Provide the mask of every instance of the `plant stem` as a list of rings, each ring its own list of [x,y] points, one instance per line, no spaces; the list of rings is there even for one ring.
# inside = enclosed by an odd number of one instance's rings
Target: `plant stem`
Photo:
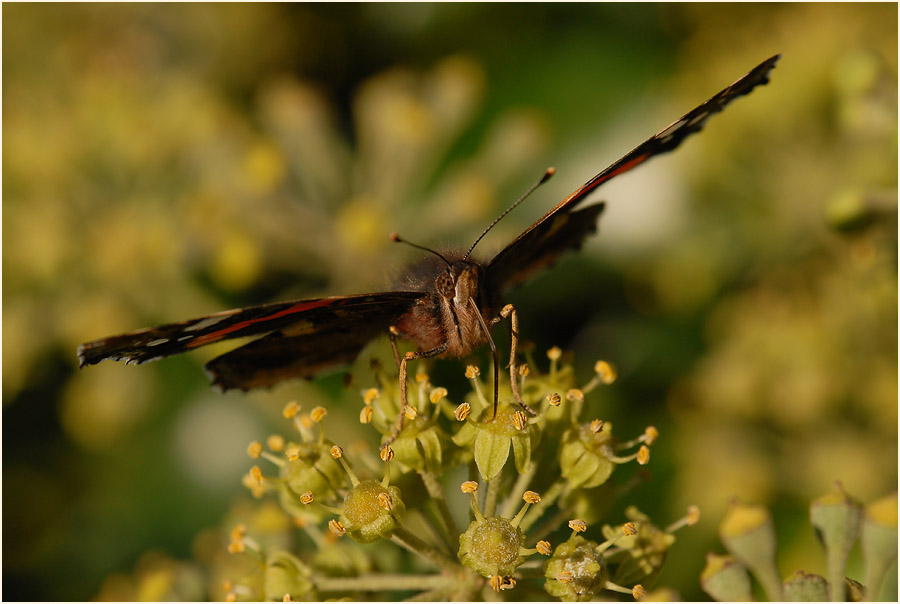
[[[445,497],[444,492],[435,474],[430,471],[420,471],[419,473],[428,492],[437,507],[439,513],[443,522],[441,527],[443,536],[452,551],[456,551],[459,546],[459,532],[451,513]]]
[[[536,472],[538,464],[538,460],[533,460],[527,472],[519,474],[515,483],[509,492],[515,494],[525,492],[531,480]],[[501,511],[501,516],[508,518],[513,516],[516,512],[516,506],[520,503],[515,497],[508,497],[505,501]],[[534,506],[532,507],[531,515],[535,513]],[[533,520],[528,524],[533,524]]]
[[[394,574],[369,574],[352,577],[314,577],[313,581],[319,591],[327,592],[340,591],[364,591],[368,592],[398,590],[412,590],[416,591],[431,590],[445,590],[452,589],[457,582],[456,578],[443,575],[416,575]]]
[[[420,592],[404,600],[407,602],[430,602],[449,601],[453,593],[450,588],[446,587],[438,588]]]
[[[502,472],[488,482],[488,486],[482,511],[485,517],[489,517],[494,515],[496,511],[497,503],[500,491]]]
[[[452,558],[436,548],[426,543],[408,530],[401,526],[394,530],[394,534],[391,540],[400,545],[432,562],[439,568],[446,571],[457,572],[461,566],[456,559]]]

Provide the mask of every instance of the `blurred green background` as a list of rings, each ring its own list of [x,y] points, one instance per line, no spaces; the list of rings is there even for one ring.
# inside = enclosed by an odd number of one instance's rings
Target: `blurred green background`
[[[244,305],[322,294],[358,293],[384,287],[415,251],[388,243],[393,230],[421,244],[465,246],[549,164],[559,168],[555,178],[497,226],[479,248],[488,257],[564,196],[627,151],[776,52],[784,55],[769,84],[741,99],[678,150],[604,186],[593,198],[610,201],[598,234],[581,252],[509,296],[520,310],[523,334],[543,348],[556,344],[574,350],[585,381],[598,357],[616,363],[621,375],[595,412],[629,434],[655,423],[662,434],[651,461],[652,481],[628,498],[663,525],[695,502],[703,512],[701,524],[681,533],[658,583],[699,599],[698,577],[726,504],[733,496],[770,506],[776,514],[782,572],[824,572],[824,561],[805,518],[808,502],[838,481],[865,502],[897,488],[897,5],[893,4],[386,4],[80,5],[4,4],[3,13],[3,596],[11,600],[76,600],[94,597],[111,573],[130,572],[147,550],[189,559],[194,535],[218,522],[242,491],[246,444],[279,428],[278,411],[291,398],[310,405],[347,398],[339,376],[258,393],[221,395],[209,388],[200,366],[220,349],[137,367],[108,363],[78,372],[74,349],[87,339]],[[344,404],[351,425],[358,407]]]

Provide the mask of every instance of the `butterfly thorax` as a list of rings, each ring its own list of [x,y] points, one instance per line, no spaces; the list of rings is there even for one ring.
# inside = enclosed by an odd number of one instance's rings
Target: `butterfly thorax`
[[[484,293],[484,270],[478,263],[468,260],[459,260],[448,264],[429,264],[430,271],[421,271],[413,285],[428,294],[415,304],[411,310],[400,317],[395,326],[402,337],[414,341],[423,352],[446,347],[440,356],[463,357],[487,340],[482,323],[489,324],[491,319],[491,307]]]

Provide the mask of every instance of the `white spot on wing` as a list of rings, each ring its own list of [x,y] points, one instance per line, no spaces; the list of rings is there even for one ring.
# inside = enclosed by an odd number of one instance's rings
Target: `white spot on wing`
[[[169,342],[169,338],[160,338],[147,343],[146,345],[150,347],[157,346]]]
[[[710,115],[709,112],[703,112],[687,123],[685,127],[691,127],[703,121]]]
[[[684,120],[678,120],[670,125],[662,131],[656,135],[657,138],[662,139],[671,138],[677,130],[684,126]]]
[[[184,331],[194,331],[203,329],[214,325],[220,322],[229,316],[230,316],[234,313],[228,313],[230,314],[219,316],[213,315],[200,320],[196,323],[185,328]]]

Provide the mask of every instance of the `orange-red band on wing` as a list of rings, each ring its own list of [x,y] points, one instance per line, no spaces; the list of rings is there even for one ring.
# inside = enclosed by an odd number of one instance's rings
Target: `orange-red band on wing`
[[[267,316],[250,319],[235,324],[212,333],[200,336],[186,343],[185,348],[193,348],[209,344],[224,339],[227,334],[240,330],[250,325],[261,322],[270,321],[291,314],[329,305],[335,303],[335,300],[325,299],[307,301],[296,304],[282,311]]]

